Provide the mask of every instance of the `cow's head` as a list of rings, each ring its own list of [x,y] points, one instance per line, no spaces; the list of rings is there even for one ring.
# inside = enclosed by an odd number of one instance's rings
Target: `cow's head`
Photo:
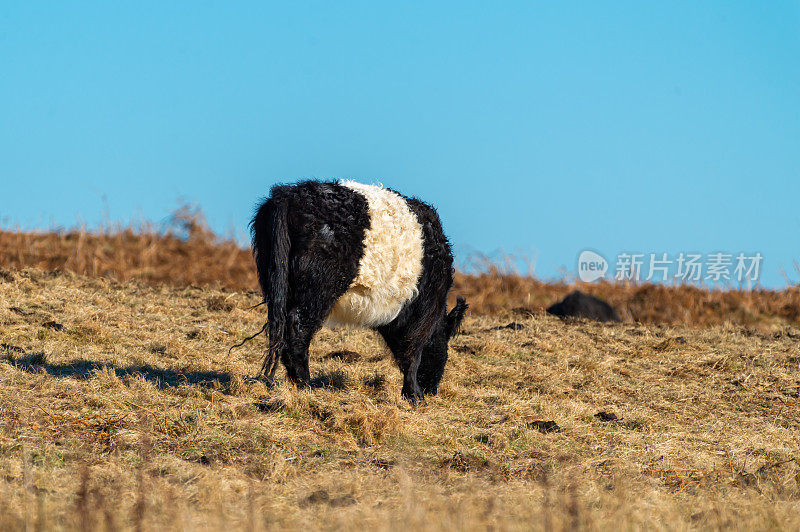
[[[441,320],[423,352],[417,376],[417,380],[425,395],[435,395],[444,373],[444,369],[448,358],[448,341],[458,333],[468,305],[462,297],[458,297],[455,307]]]

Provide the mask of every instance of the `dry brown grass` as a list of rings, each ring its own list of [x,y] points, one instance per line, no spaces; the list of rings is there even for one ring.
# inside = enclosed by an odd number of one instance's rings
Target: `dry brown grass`
[[[226,287],[238,290],[253,290],[258,288],[251,254],[230,239],[221,239],[210,231],[201,213],[185,206],[173,213],[166,231],[157,231],[153,226],[108,228],[95,232],[78,229],[46,232],[0,231],[0,267],[18,269],[33,267],[49,271],[69,271],[83,275],[110,277],[122,281],[136,279],[152,284],[168,284],[174,286],[205,286]]]
[[[271,388],[251,378],[259,368],[264,340],[254,341],[229,354],[227,348],[258,328],[265,318],[256,293],[220,288],[160,286],[30,270],[1,272],[0,286],[0,529],[42,528],[155,530],[160,528],[241,529],[287,528],[462,529],[695,529],[798,529],[800,525],[800,363],[798,327],[774,320],[757,329],[728,323],[704,328],[627,323],[606,325],[580,321],[566,323],[543,314],[502,310],[493,316],[467,315],[463,334],[453,341],[452,357],[438,396],[414,411],[400,396],[400,376],[377,337],[365,331],[323,329],[312,346],[312,369],[318,387],[301,391],[281,381]],[[538,432],[535,421],[555,421],[561,432]],[[622,419],[604,422],[594,414],[610,411]],[[496,329],[512,320],[524,325],[523,330]]]
[[[0,231],[0,267],[15,269],[34,267],[49,271],[69,271],[88,276],[103,276],[123,281],[137,279],[151,284],[177,286],[198,286],[246,291],[258,290],[251,253],[233,241],[216,237],[208,228],[200,212],[184,207],[171,216],[172,223],[165,234],[146,227],[138,229],[122,228],[94,233],[79,230],[38,233],[15,231]],[[703,326],[730,323],[761,328],[776,325],[800,325],[800,287],[794,287],[783,290],[710,290],[689,286],[635,285],[611,283],[586,285],[545,282],[531,277],[502,272],[495,266],[488,263],[482,274],[457,273],[455,291],[466,296],[474,314],[490,315],[511,310],[522,316],[540,312],[576,288],[605,298],[617,308],[623,319],[642,323]]]

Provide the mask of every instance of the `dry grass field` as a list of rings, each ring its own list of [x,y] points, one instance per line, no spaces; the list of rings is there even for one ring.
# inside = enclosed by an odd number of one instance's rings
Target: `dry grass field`
[[[452,346],[451,356],[439,395],[414,410],[400,397],[400,374],[376,336],[366,331],[323,329],[312,345],[313,389],[297,389],[280,379],[271,386],[252,378],[260,366],[265,341],[261,337],[229,353],[227,349],[258,329],[266,317],[257,295],[245,287],[167,285],[30,269],[11,269],[4,254],[0,290],[0,529],[359,529],[722,529],[800,529],[800,341],[794,292],[772,293],[778,313],[752,295],[750,306],[740,302],[735,319],[687,325],[680,309],[671,311],[675,319],[636,319],[628,310],[623,323],[563,322],[538,310],[548,301],[516,302],[489,311],[489,302],[479,302]],[[91,249],[101,267],[103,258],[121,252],[110,247]],[[514,284],[489,276],[485,282]],[[71,269],[55,262],[49,269]]]

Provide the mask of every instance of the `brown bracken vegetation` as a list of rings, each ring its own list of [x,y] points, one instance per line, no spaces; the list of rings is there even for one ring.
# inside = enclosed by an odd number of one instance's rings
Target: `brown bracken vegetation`
[[[167,231],[157,231],[152,227],[134,229],[130,227],[92,232],[78,230],[44,232],[0,231],[0,267],[18,269],[33,267],[48,271],[69,271],[83,275],[107,277],[122,281],[137,280],[156,285],[226,288],[237,291],[255,291],[258,287],[251,253],[232,239],[220,239],[209,230],[200,211],[183,206],[172,215]],[[692,286],[608,283],[593,284],[546,282],[532,277],[505,272],[489,262],[479,273],[457,273],[454,292],[466,296],[473,314],[492,315],[505,311],[512,311],[519,315],[540,313],[575,288],[605,299],[614,306],[625,321],[656,324],[705,326],[726,323],[758,327],[775,324],[800,324],[800,286],[780,290],[714,290]]]

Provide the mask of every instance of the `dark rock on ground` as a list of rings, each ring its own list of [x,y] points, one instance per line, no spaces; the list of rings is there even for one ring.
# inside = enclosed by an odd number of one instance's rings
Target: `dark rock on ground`
[[[563,300],[549,307],[546,312],[562,318],[582,318],[605,322],[611,321],[618,322],[620,319],[615,309],[606,302],[600,299],[576,290],[567,295]]]
[[[527,424],[527,429],[537,430],[543,434],[555,432],[561,432],[561,428],[553,421],[548,421],[538,420]]]
[[[502,326],[493,327],[491,330],[504,330],[508,329],[513,330],[522,330],[526,328],[523,324],[515,322],[512,322]]]
[[[595,415],[600,421],[605,422],[616,421],[621,419],[617,415],[612,412],[601,411],[595,414]]]

